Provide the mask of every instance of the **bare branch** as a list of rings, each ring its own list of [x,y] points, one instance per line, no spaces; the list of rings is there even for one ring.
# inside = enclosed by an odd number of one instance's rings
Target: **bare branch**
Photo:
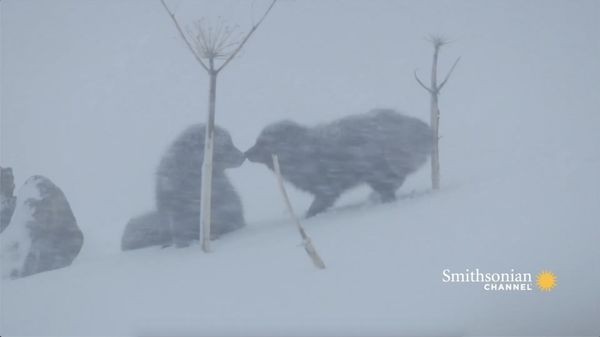
[[[456,60],[448,73],[445,78],[439,86],[438,85],[437,91],[439,92],[446,83],[451,75],[460,59],[460,57],[459,56]]]
[[[225,61],[216,71],[219,72],[236,56],[243,47],[250,37],[256,30],[264,20],[273,7],[277,1],[278,0],[273,0],[259,21],[255,24],[244,38],[240,43],[239,45],[233,52]],[[163,1],[165,0],[160,0]]]
[[[440,35],[430,35],[427,40],[431,42],[434,46],[436,48],[438,48],[449,43],[448,39]]]
[[[426,90],[430,93],[433,93],[432,89],[428,87],[419,79],[417,74],[417,70],[414,71],[414,76],[417,82]]]
[[[199,52],[201,58],[210,60],[225,59],[230,55],[240,43],[241,39],[234,36],[238,27],[237,25],[232,27],[225,25],[220,19],[215,25],[207,24],[203,18],[194,22],[194,30],[187,28],[190,37],[195,46],[195,50]]]
[[[303,227],[295,213],[292,206],[284,186],[283,180],[277,155],[273,154],[272,156],[273,164],[274,171],[277,178],[279,188],[289,213],[297,228],[298,229],[303,241],[303,245],[307,253],[316,267],[320,269],[325,269],[325,265],[321,258],[317,252],[309,236],[305,232]]]
[[[210,72],[210,70],[207,66],[202,60],[200,56],[188,39],[185,34],[183,30],[179,24],[176,18],[174,13],[170,11],[165,1],[166,0],[161,0],[161,2],[164,8],[167,12],[171,18],[177,29],[181,37],[184,41],[196,59],[204,69],[208,72]]]

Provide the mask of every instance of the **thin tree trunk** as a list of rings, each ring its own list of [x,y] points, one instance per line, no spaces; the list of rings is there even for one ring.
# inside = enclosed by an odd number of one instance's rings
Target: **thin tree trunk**
[[[418,78],[416,69],[414,75],[416,80],[430,95],[430,124],[432,132],[431,174],[432,189],[437,191],[440,187],[440,170],[439,147],[439,130],[440,112],[438,102],[439,93],[446,83],[451,75],[460,59],[460,57],[456,59],[456,60],[448,73],[441,83],[438,86],[437,79],[437,75],[438,57],[440,49],[443,45],[447,43],[442,37],[431,36],[431,42],[433,43],[434,49],[431,78],[431,85],[428,87]]]
[[[215,117],[216,91],[217,73],[214,69],[213,59],[210,60],[209,83],[209,97],[208,114],[205,133],[205,140],[204,155],[202,171],[201,211],[201,216],[200,235],[202,243],[202,248],[204,252],[209,252],[210,248],[212,197],[213,156],[214,152],[214,139]]]
[[[438,57],[440,45],[434,45],[434,51],[432,69],[430,90],[431,96],[431,108],[430,123],[432,130],[432,145],[431,168],[432,189],[439,190],[440,180],[439,143],[439,119],[440,115],[439,110],[438,99],[439,89],[437,83],[437,69]]]
[[[432,150],[431,165],[432,177],[431,175],[432,183],[432,187],[434,190],[438,190],[440,186],[440,172],[439,149],[439,121],[440,115],[438,105],[438,100],[437,93],[435,94],[432,93],[431,102],[431,116],[432,138]]]
[[[251,30],[245,35],[241,41],[231,41],[231,34],[226,33],[228,26],[224,30],[219,28],[215,29],[199,25],[197,35],[190,40],[179,23],[174,13],[169,8],[164,0],[160,1],[171,18],[181,37],[198,62],[209,73],[209,97],[208,114],[205,133],[204,155],[202,169],[201,209],[199,234],[203,251],[210,252],[211,213],[214,137],[216,90],[216,85],[218,73],[237,55],[249,39],[262,23],[277,1],[273,0],[258,22],[252,26]],[[219,67],[215,67],[215,58],[219,56],[226,56],[225,60]],[[232,51],[226,50],[231,46],[237,44],[237,47]],[[203,59],[209,60],[207,65]]]

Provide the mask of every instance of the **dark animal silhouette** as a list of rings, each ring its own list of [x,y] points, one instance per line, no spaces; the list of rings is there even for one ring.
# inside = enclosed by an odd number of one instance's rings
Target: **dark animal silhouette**
[[[169,227],[165,224],[161,222],[161,217],[157,211],[152,211],[131,219],[127,224],[124,232],[122,236],[121,245],[121,250],[129,250],[158,245],[167,245],[171,243],[172,236]]]
[[[315,198],[306,215],[308,217],[313,216],[329,208],[343,192],[362,183],[366,183],[379,194],[383,202],[395,201],[395,192],[403,183],[406,177],[425,163],[431,151],[432,134],[428,125],[417,119],[403,115],[389,109],[376,109],[364,114],[351,116],[326,124],[310,128],[291,121],[282,121],[266,127],[259,136],[255,145],[245,153],[249,161],[266,164],[272,170],[272,153],[278,156],[283,177],[288,181],[300,189],[313,194]]]
[[[132,219],[127,225],[122,240],[122,249],[126,250],[156,245],[168,245],[172,243],[179,247],[186,246],[199,238],[202,179],[202,166],[204,157],[205,127],[202,123],[188,128],[175,140],[166,152],[158,167],[156,177],[156,202],[157,210]],[[225,169],[239,167],[245,159],[243,152],[235,147],[228,132],[216,126],[214,144],[211,219],[211,239],[245,226],[241,200],[225,173]]]

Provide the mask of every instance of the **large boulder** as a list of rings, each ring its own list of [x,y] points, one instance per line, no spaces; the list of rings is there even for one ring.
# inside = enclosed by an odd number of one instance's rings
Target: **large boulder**
[[[9,223],[15,208],[16,202],[16,198],[13,193],[15,188],[13,172],[11,168],[4,168],[0,167],[0,234],[7,227]]]
[[[80,251],[83,244],[83,235],[78,226],[76,220],[65,196],[61,190],[47,178],[40,176],[33,176],[27,180],[19,190],[15,211],[8,227],[0,236],[1,246],[1,269],[3,278],[15,278],[28,276],[33,274],[64,267],[70,265]]]

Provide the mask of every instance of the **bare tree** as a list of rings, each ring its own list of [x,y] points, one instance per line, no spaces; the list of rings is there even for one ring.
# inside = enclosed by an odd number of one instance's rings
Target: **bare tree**
[[[442,82],[438,86],[437,79],[437,65],[440,48],[449,42],[441,36],[432,36],[428,39],[432,44],[434,48],[430,87],[427,87],[419,78],[415,69],[414,75],[416,80],[423,88],[429,92],[431,97],[430,100],[431,109],[430,114],[430,125],[432,129],[432,145],[431,168],[432,189],[436,190],[439,189],[440,183],[439,141],[439,126],[440,112],[438,102],[438,97],[441,90],[445,85],[460,59],[461,57],[457,58],[450,70]]]
[[[208,108],[202,176],[200,236],[203,251],[210,252],[210,239],[213,161],[216,90],[217,76],[241,50],[248,40],[264,20],[275,4],[277,0],[273,0],[262,16],[245,35],[236,33],[236,27],[227,26],[221,20],[214,26],[202,19],[196,22],[193,29],[187,29],[187,35],[174,14],[166,4],[165,0],[160,1],[171,18],[181,37],[200,65],[205,69],[209,76],[209,93]],[[223,63],[217,65],[218,60]]]
[[[293,209],[284,185],[279,163],[277,155],[272,154],[272,157],[274,169],[278,182],[279,189],[282,195],[288,211],[301,236],[303,241],[302,243],[307,253],[316,267],[320,269],[325,269],[325,265],[316,250],[310,238],[306,233],[298,218],[295,213]]]

